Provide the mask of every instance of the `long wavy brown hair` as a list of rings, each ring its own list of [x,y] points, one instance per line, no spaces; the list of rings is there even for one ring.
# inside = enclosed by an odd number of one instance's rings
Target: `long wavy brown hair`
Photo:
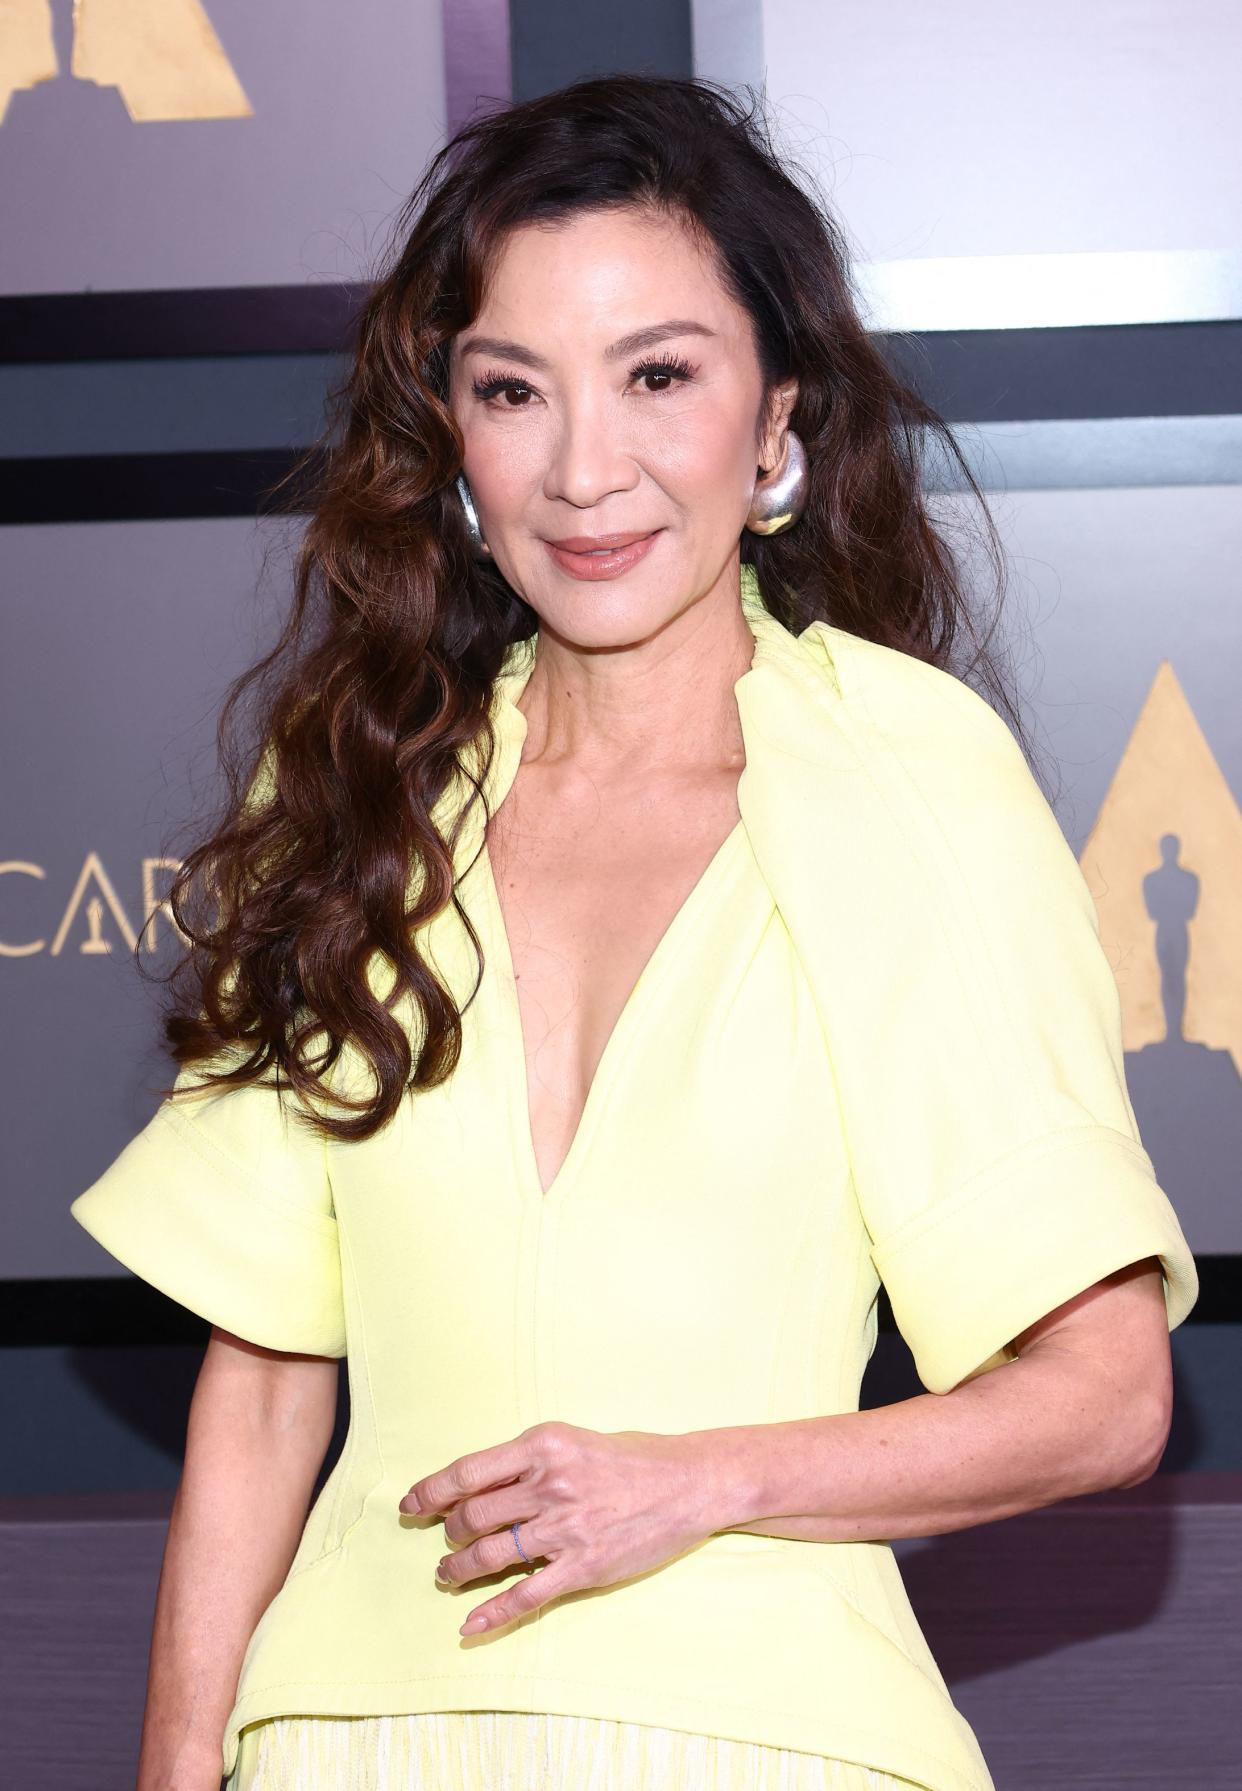
[[[273,1079],[305,1098],[311,1130],[346,1141],[370,1137],[396,1114],[407,1090],[433,1086],[451,1074],[461,1050],[461,1011],[417,948],[417,929],[453,902],[483,970],[482,949],[455,891],[456,826],[442,834],[432,812],[461,775],[472,807],[491,762],[490,693],[507,647],[535,632],[538,617],[495,568],[471,557],[456,488],[463,442],[448,405],[448,342],[474,320],[507,231],[604,207],[644,206],[677,218],[714,252],[721,279],[752,320],[766,391],[795,374],[800,386],[790,422],[808,449],[811,492],[798,524],[770,538],[743,535],[742,559],[755,566],[766,607],[795,633],[817,618],[956,672],[999,708],[1026,749],[1021,722],[989,638],[970,611],[959,562],[923,495],[928,449],[940,447],[978,513],[997,611],[1004,588],[1004,557],[982,493],[947,424],[905,383],[861,321],[842,227],[778,149],[760,97],[707,81],[625,74],[590,80],[473,118],[437,153],[404,207],[360,311],[347,372],[330,393],[324,433],[294,470],[297,515],[310,514],[298,544],[291,605],[275,647],[227,688],[216,743],[228,793],[217,825],[182,861],[168,904],[189,945],[168,977],[174,997],[163,1026],[174,1059],[214,1089]],[[346,1049],[369,1067],[374,1096],[345,1100],[332,1074]]]

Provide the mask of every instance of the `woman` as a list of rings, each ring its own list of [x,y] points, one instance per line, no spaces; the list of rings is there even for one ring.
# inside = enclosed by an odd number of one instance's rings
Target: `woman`
[[[473,123],[435,160],[363,314],[344,421],[313,508],[257,774],[173,890],[193,995],[166,1025],[181,1071],[153,1120],[71,1210],[121,1260],[211,1321],[157,1607],[140,1785],[260,1787],[888,1787],[988,1791],[989,1771],[910,1610],[889,1541],[959,1529],[1153,1473],[1169,1431],[1169,1331],[1194,1304],[1195,1266],[1138,1136],[1124,1081],[1116,992],[1084,881],[1007,722],[949,666],[969,613],[918,488],[919,431],[952,437],[885,366],[854,313],[840,236],[777,160],[756,116],[708,83],[621,77],[584,83]],[[882,1276],[928,1392],[878,1410],[857,1410]],[[348,1355],[352,1421],[341,1459],[302,1522],[333,1426],[336,1359]]]

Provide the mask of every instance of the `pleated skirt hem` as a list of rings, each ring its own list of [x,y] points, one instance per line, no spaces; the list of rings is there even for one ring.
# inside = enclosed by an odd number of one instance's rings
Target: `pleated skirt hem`
[[[871,1767],[803,1751],[611,1719],[549,1713],[473,1710],[372,1716],[289,1716],[269,1718],[240,1732],[238,1759],[225,1791],[536,1791],[921,1791],[913,1782]]]

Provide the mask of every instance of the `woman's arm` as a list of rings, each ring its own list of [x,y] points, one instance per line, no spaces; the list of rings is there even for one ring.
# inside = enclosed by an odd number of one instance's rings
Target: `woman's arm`
[[[283,1582],[301,1537],[314,1484],[331,1439],[335,1418],[339,1363],[334,1359],[269,1351],[213,1327],[190,1408],[183,1469],[170,1521],[155,1608],[144,1721],[136,1791],[219,1791],[223,1731],[234,1700],[243,1654],[258,1619]]]
[[[1171,1359],[1159,1263],[1154,1256],[1119,1271],[1065,1303],[1014,1339],[1019,1358],[960,1383],[947,1394],[922,1394],[887,1406],[832,1416],[696,1433],[702,1448],[708,1527],[811,1540],[882,1540],[942,1533],[985,1523],[1093,1491],[1138,1484],[1155,1472],[1167,1441],[1172,1409]]]
[[[1137,1484],[1155,1472],[1168,1437],[1172,1403],[1171,1357],[1160,1258],[1149,1256],[1111,1274],[1047,1314],[1012,1340],[1019,1358],[971,1375],[944,1393],[928,1393],[878,1409],[690,1432],[598,1431],[559,1421],[542,1421],[497,1444],[459,1456],[416,1481],[397,1504],[402,1512],[442,1516],[447,1552],[436,1573],[451,1588],[518,1565],[515,1520],[546,1564],[469,1610],[459,1633],[474,1634],[539,1608],[567,1592],[606,1586],[664,1563],[715,1533],[733,1530],[810,1541],[883,1541],[971,1527],[1102,1488]]]

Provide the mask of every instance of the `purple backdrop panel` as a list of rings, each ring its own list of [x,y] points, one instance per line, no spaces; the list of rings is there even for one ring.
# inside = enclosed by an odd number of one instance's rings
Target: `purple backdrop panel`
[[[0,999],[6,1019],[0,1044],[4,1123],[0,1128],[0,1275],[51,1276],[110,1272],[117,1266],[68,1216],[67,1203],[98,1174],[154,1110],[152,1090],[169,1066],[158,1046],[158,990],[141,981],[131,947],[150,907],[165,892],[173,870],[158,862],[175,828],[202,811],[216,793],[214,725],[228,681],[274,640],[298,522],[200,521],[11,528],[3,532],[5,653],[0,658],[0,763],[4,764],[0,841]],[[167,968],[181,946],[162,912],[145,963]],[[73,1124],[65,1124],[65,1100],[71,1089]]]
[[[356,279],[364,271],[445,128],[445,68],[441,0],[355,0],[349,8],[276,0],[257,7],[246,0],[85,0],[52,7],[53,41],[19,51],[19,23],[32,9],[6,8],[0,57],[0,241],[4,241],[0,290],[7,293],[285,284]]]

